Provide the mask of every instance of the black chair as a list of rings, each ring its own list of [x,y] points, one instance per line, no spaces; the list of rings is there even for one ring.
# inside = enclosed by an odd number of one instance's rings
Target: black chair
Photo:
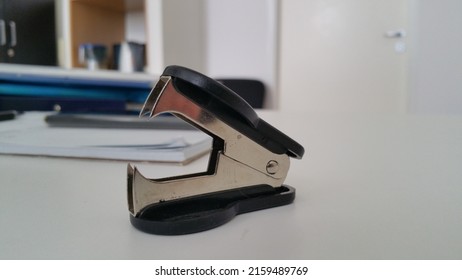
[[[265,95],[265,86],[262,82],[258,80],[246,79],[220,79],[216,79],[216,80],[235,92],[254,108],[263,108],[263,106]]]

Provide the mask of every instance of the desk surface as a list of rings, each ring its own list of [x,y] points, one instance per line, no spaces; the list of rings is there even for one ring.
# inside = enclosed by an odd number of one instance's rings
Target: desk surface
[[[241,215],[221,227],[205,232],[183,236],[159,236],[142,233],[130,225],[126,202],[126,162],[41,158],[14,156],[0,156],[0,259],[255,259],[462,259],[462,117],[391,116],[387,115],[294,115],[261,111],[260,116],[304,145],[308,152],[302,160],[293,160],[286,183],[298,189],[295,203],[287,206]],[[140,165],[151,177],[162,177],[205,169],[207,157],[185,166],[158,164]]]

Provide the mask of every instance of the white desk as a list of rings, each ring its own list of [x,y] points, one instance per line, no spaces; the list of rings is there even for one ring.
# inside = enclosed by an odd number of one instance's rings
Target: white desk
[[[363,115],[293,115],[262,111],[259,115],[305,146],[307,153],[301,161],[293,160],[286,183],[297,188],[297,199],[292,205],[241,215],[219,228],[196,234],[174,237],[150,235],[139,231],[130,224],[126,201],[126,163],[98,161],[5,156],[0,156],[0,259],[239,259],[243,258],[274,259],[445,259],[462,259],[462,117],[438,117]],[[186,166],[154,164],[142,166],[150,177],[159,177],[202,169],[206,162],[204,158]]]

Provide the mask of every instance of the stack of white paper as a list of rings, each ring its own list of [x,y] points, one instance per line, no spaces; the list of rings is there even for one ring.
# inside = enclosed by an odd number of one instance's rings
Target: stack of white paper
[[[27,113],[14,120],[0,122],[0,154],[44,156],[114,160],[137,161],[173,162],[185,163],[209,152],[211,148],[212,138],[200,131],[188,130],[127,129],[103,129],[81,128],[56,128],[48,127],[44,121],[45,114],[40,113]]]

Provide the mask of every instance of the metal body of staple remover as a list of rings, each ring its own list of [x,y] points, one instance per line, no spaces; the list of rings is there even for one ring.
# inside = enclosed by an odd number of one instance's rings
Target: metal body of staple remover
[[[234,93],[206,76],[180,66],[171,66],[166,69],[146,101],[140,115],[152,117],[167,112],[182,119],[211,136],[214,140],[207,170],[201,173],[158,179],[146,179],[134,166],[128,165],[128,203],[132,225],[144,231],[160,234],[182,234],[206,230],[225,223],[237,214],[291,203],[295,196],[294,189],[283,184],[289,169],[289,156],[301,158],[304,151],[300,145],[260,119],[249,105]]]

